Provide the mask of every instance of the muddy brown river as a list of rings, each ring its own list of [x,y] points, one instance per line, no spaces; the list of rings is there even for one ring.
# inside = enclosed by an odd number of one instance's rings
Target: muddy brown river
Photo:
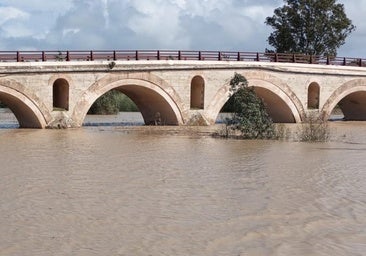
[[[60,255],[147,255],[204,255],[238,256],[243,255],[366,255],[366,122],[332,122],[332,141],[325,143],[305,143],[290,141],[247,141],[216,139],[203,135],[174,132],[158,133],[153,126],[135,129],[114,126],[84,127],[80,129],[54,130],[0,129],[0,255],[35,255],[39,256]]]

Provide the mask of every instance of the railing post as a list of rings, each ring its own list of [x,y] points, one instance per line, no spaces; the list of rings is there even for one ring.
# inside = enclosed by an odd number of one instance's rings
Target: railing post
[[[20,62],[21,61],[20,56],[20,52],[18,51],[17,50],[16,55],[17,62]]]
[[[138,60],[139,58],[137,49],[135,55],[135,60]]]
[[[260,56],[258,52],[256,54],[256,61],[259,62],[260,60]]]
[[[178,60],[181,60],[181,51],[178,51]]]
[[[296,63],[296,58],[295,54],[293,54],[292,59],[293,63]]]
[[[222,56],[220,50],[218,53],[218,60],[221,61],[222,60]]]
[[[343,66],[346,66],[347,62],[346,61],[346,57],[344,57],[343,60]]]
[[[66,53],[66,61],[70,61],[70,54],[68,50]]]
[[[94,55],[93,51],[90,51],[90,60],[93,61],[94,61]]]
[[[201,51],[199,51],[198,59],[201,60],[202,60]]]
[[[329,65],[330,65],[330,59],[329,55],[327,55],[327,59],[326,64]]]
[[[116,51],[113,51],[113,60],[116,61],[117,60]]]
[[[160,51],[158,49],[157,54],[157,60],[160,60]]]
[[[45,53],[46,52],[42,51],[42,62],[46,61],[46,58]]]
[[[279,54],[275,53],[275,62],[278,62],[278,55]]]
[[[241,59],[241,55],[239,51],[237,54],[237,61],[240,61]]]
[[[362,67],[362,59],[360,57],[359,62],[359,66]]]

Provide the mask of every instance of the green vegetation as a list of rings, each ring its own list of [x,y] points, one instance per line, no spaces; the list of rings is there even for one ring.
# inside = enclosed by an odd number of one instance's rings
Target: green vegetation
[[[116,114],[123,111],[128,112],[137,112],[139,111],[137,107],[133,101],[125,95],[117,90],[111,90],[106,93],[97,99],[91,107],[88,112],[88,114],[102,114],[106,115],[111,114]]]
[[[345,13],[343,4],[339,4],[334,0],[284,0],[285,5],[274,10],[274,15],[271,17],[267,17],[265,23],[275,29],[270,35],[268,39],[269,44],[274,47],[276,52],[287,53],[302,53],[312,55],[325,55],[336,56],[338,48],[345,43],[346,38],[355,28],[350,19],[348,19]]]
[[[235,73],[234,77],[231,79],[230,84],[231,97],[229,106],[233,114],[231,117],[226,119],[225,131],[223,135],[225,137],[229,137],[232,131],[236,136],[245,139],[269,139],[275,137],[275,128],[273,122],[266,109],[264,102],[256,94],[253,87],[249,87],[246,78],[239,74]]]
[[[298,133],[299,133],[299,140],[303,142],[324,142],[328,141],[330,136],[330,132],[329,127],[327,122],[313,116],[309,116],[301,126]]]
[[[231,117],[225,120],[223,129],[213,136],[228,138],[253,139],[275,139],[286,140],[290,138],[304,142],[324,142],[329,140],[330,134],[328,123],[313,116],[309,116],[299,128],[296,133],[291,136],[290,130],[283,124],[274,124],[268,113],[265,105],[262,99],[257,96],[253,87],[249,87],[246,79],[241,75],[236,73],[230,82],[230,86],[231,96],[227,103],[223,108],[223,111],[232,113]]]
[[[119,112],[138,112],[139,110],[133,101],[128,97],[122,93],[117,90],[111,90],[100,97],[96,100],[89,110],[87,114],[106,114],[104,115],[112,114],[116,114]],[[4,103],[0,101],[0,108],[5,108],[7,107]],[[65,109],[57,109],[57,108],[53,110],[58,110],[60,111]]]
[[[231,96],[222,108],[220,112],[225,113],[233,113],[235,108],[234,107],[234,98],[232,97]]]
[[[116,63],[113,61],[108,64],[108,68],[111,70],[115,67]]]

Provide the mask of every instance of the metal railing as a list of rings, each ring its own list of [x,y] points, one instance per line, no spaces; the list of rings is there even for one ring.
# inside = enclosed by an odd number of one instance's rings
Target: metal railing
[[[198,60],[205,61],[241,61],[272,62],[290,63],[313,64],[352,66],[366,66],[366,59],[358,58],[337,57],[327,56],[320,56],[300,54],[277,53],[244,52],[222,51],[184,51],[162,50],[115,50],[87,51],[81,51],[0,51],[0,62],[34,62],[57,61],[85,61],[104,60],[109,61],[148,60]]]

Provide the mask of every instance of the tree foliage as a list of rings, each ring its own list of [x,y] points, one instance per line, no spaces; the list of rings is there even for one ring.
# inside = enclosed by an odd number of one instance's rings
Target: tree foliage
[[[112,114],[116,114],[121,111],[134,112],[139,111],[137,107],[132,100],[122,93],[116,90],[111,90],[106,93],[97,99],[91,107],[88,112],[88,114],[106,114],[104,115]]]
[[[345,43],[346,38],[355,28],[350,19],[346,16],[343,4],[336,3],[336,0],[284,0],[284,6],[275,9],[273,17],[267,17],[265,23],[275,29],[268,38],[269,44],[275,48],[275,51],[285,53],[289,52],[294,53],[302,53],[312,55],[327,55],[336,56],[338,48]]]
[[[260,139],[271,138],[275,135],[273,122],[267,111],[263,100],[256,95],[253,87],[248,87],[248,83],[244,76],[236,73],[230,82],[230,88],[233,105],[233,117],[227,121],[232,127],[232,128],[240,131],[242,137],[246,139]]]

